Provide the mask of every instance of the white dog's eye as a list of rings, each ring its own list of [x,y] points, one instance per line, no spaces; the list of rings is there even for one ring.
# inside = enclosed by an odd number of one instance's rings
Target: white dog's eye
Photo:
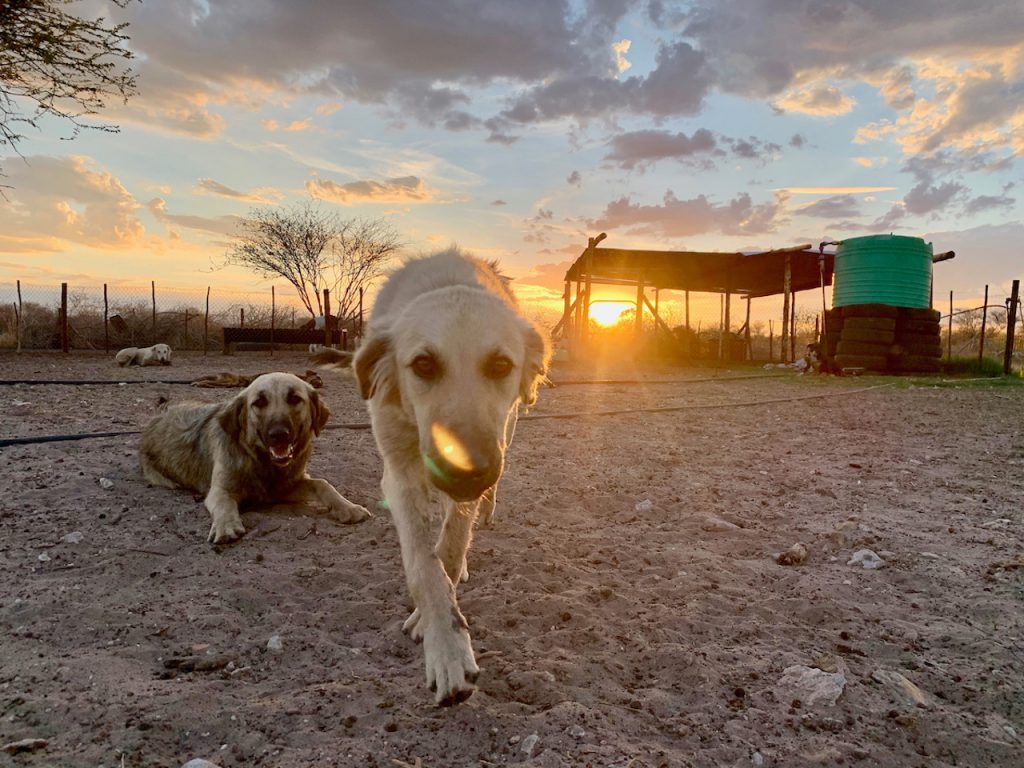
[[[496,356],[487,361],[485,368],[485,375],[493,379],[502,379],[507,377],[512,371],[514,367],[513,363],[509,358],[502,356]]]
[[[252,407],[257,408],[263,408],[267,406],[268,402],[268,399],[265,395],[261,394],[252,402]]]
[[[301,404],[302,400],[301,396],[294,392],[289,392],[289,393],[286,399],[289,405],[296,405]]]
[[[424,380],[432,380],[438,377],[440,371],[439,366],[435,358],[429,355],[420,355],[413,360],[410,367],[415,375]]]

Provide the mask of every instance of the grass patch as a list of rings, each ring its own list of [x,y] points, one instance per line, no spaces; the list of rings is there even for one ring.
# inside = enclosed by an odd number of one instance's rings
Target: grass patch
[[[944,361],[942,370],[945,375],[983,377],[1003,377],[1003,361],[992,358],[984,357],[979,361],[977,357],[955,357],[950,360]]]

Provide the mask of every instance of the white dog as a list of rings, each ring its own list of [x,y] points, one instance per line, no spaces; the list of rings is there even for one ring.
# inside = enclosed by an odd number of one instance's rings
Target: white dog
[[[151,365],[170,365],[172,349],[169,345],[160,343],[144,348],[131,347],[120,350],[115,357],[117,364],[122,367],[134,365],[144,366]]]
[[[456,601],[456,584],[467,576],[465,560],[477,511],[489,514],[520,404],[533,404],[550,358],[550,343],[534,324],[520,314],[506,279],[491,265],[453,249],[405,264],[388,279],[374,304],[364,341],[352,361],[363,397],[367,400],[375,437],[384,465],[382,489],[398,533],[407,583],[416,607],[402,628],[424,646],[427,684],[436,691],[436,702],[447,706],[470,697],[478,672],[467,624]],[[436,491],[440,489],[444,518],[439,537],[431,531]],[[315,360],[344,363],[344,359],[328,350]]]

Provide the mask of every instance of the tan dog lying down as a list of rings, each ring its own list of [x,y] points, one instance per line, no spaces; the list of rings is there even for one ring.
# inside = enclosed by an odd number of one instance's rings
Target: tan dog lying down
[[[407,583],[416,607],[403,627],[414,639],[423,641],[427,681],[440,704],[452,704],[471,696],[478,671],[467,625],[456,599],[456,585],[467,577],[466,559],[473,523],[481,509],[489,513],[520,403],[533,404],[550,357],[549,343],[535,326],[520,314],[510,288],[495,266],[452,250],[407,263],[385,282],[373,307],[364,341],[355,354],[354,365],[363,398],[367,399],[374,434],[384,465],[382,489],[398,533]],[[444,515],[440,533],[431,530],[438,490]],[[343,355],[326,354],[313,360],[346,364]]]
[[[252,383],[260,374],[252,375],[236,374],[228,372],[223,372],[218,374],[209,374],[198,378],[190,383],[191,386],[201,388],[236,388],[245,387]],[[302,375],[295,374],[299,378],[308,383],[318,390],[323,387],[323,380],[315,370],[308,370]]]
[[[312,503],[326,507],[333,518],[341,522],[360,522],[369,516],[368,510],[345,499],[326,480],[310,478],[306,471],[314,436],[319,434],[329,418],[329,411],[311,386],[290,373],[269,373],[260,376],[234,398],[221,404],[186,402],[171,405],[145,428],[141,438],[140,460],[144,476],[152,484],[172,488],[186,488],[205,493],[205,504],[213,519],[208,539],[215,544],[231,540],[245,533],[238,509],[241,503]]]
[[[131,347],[120,350],[115,356],[116,363],[122,367],[134,365],[142,366],[155,365],[170,365],[172,349],[169,345],[160,343],[144,348]]]

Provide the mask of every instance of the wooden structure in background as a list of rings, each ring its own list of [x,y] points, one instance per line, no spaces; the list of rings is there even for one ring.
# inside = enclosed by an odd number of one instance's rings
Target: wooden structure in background
[[[783,324],[781,341],[784,357],[794,344],[792,324],[793,294],[833,284],[834,254],[821,252],[809,244],[751,253],[634,250],[596,247],[607,237],[602,233],[589,239],[587,247],[566,273],[562,318],[552,331],[554,337],[568,340],[571,350],[586,347],[589,328],[589,310],[594,285],[636,286],[636,330],[641,331],[645,305],[650,312],[657,328],[676,338],[660,315],[658,305],[652,305],[645,295],[647,289],[679,291],[686,294],[687,329],[689,325],[689,293],[694,292],[717,293],[723,296],[724,328],[730,328],[731,296],[736,293],[747,300],[748,335],[750,299],[782,294],[784,298]]]

